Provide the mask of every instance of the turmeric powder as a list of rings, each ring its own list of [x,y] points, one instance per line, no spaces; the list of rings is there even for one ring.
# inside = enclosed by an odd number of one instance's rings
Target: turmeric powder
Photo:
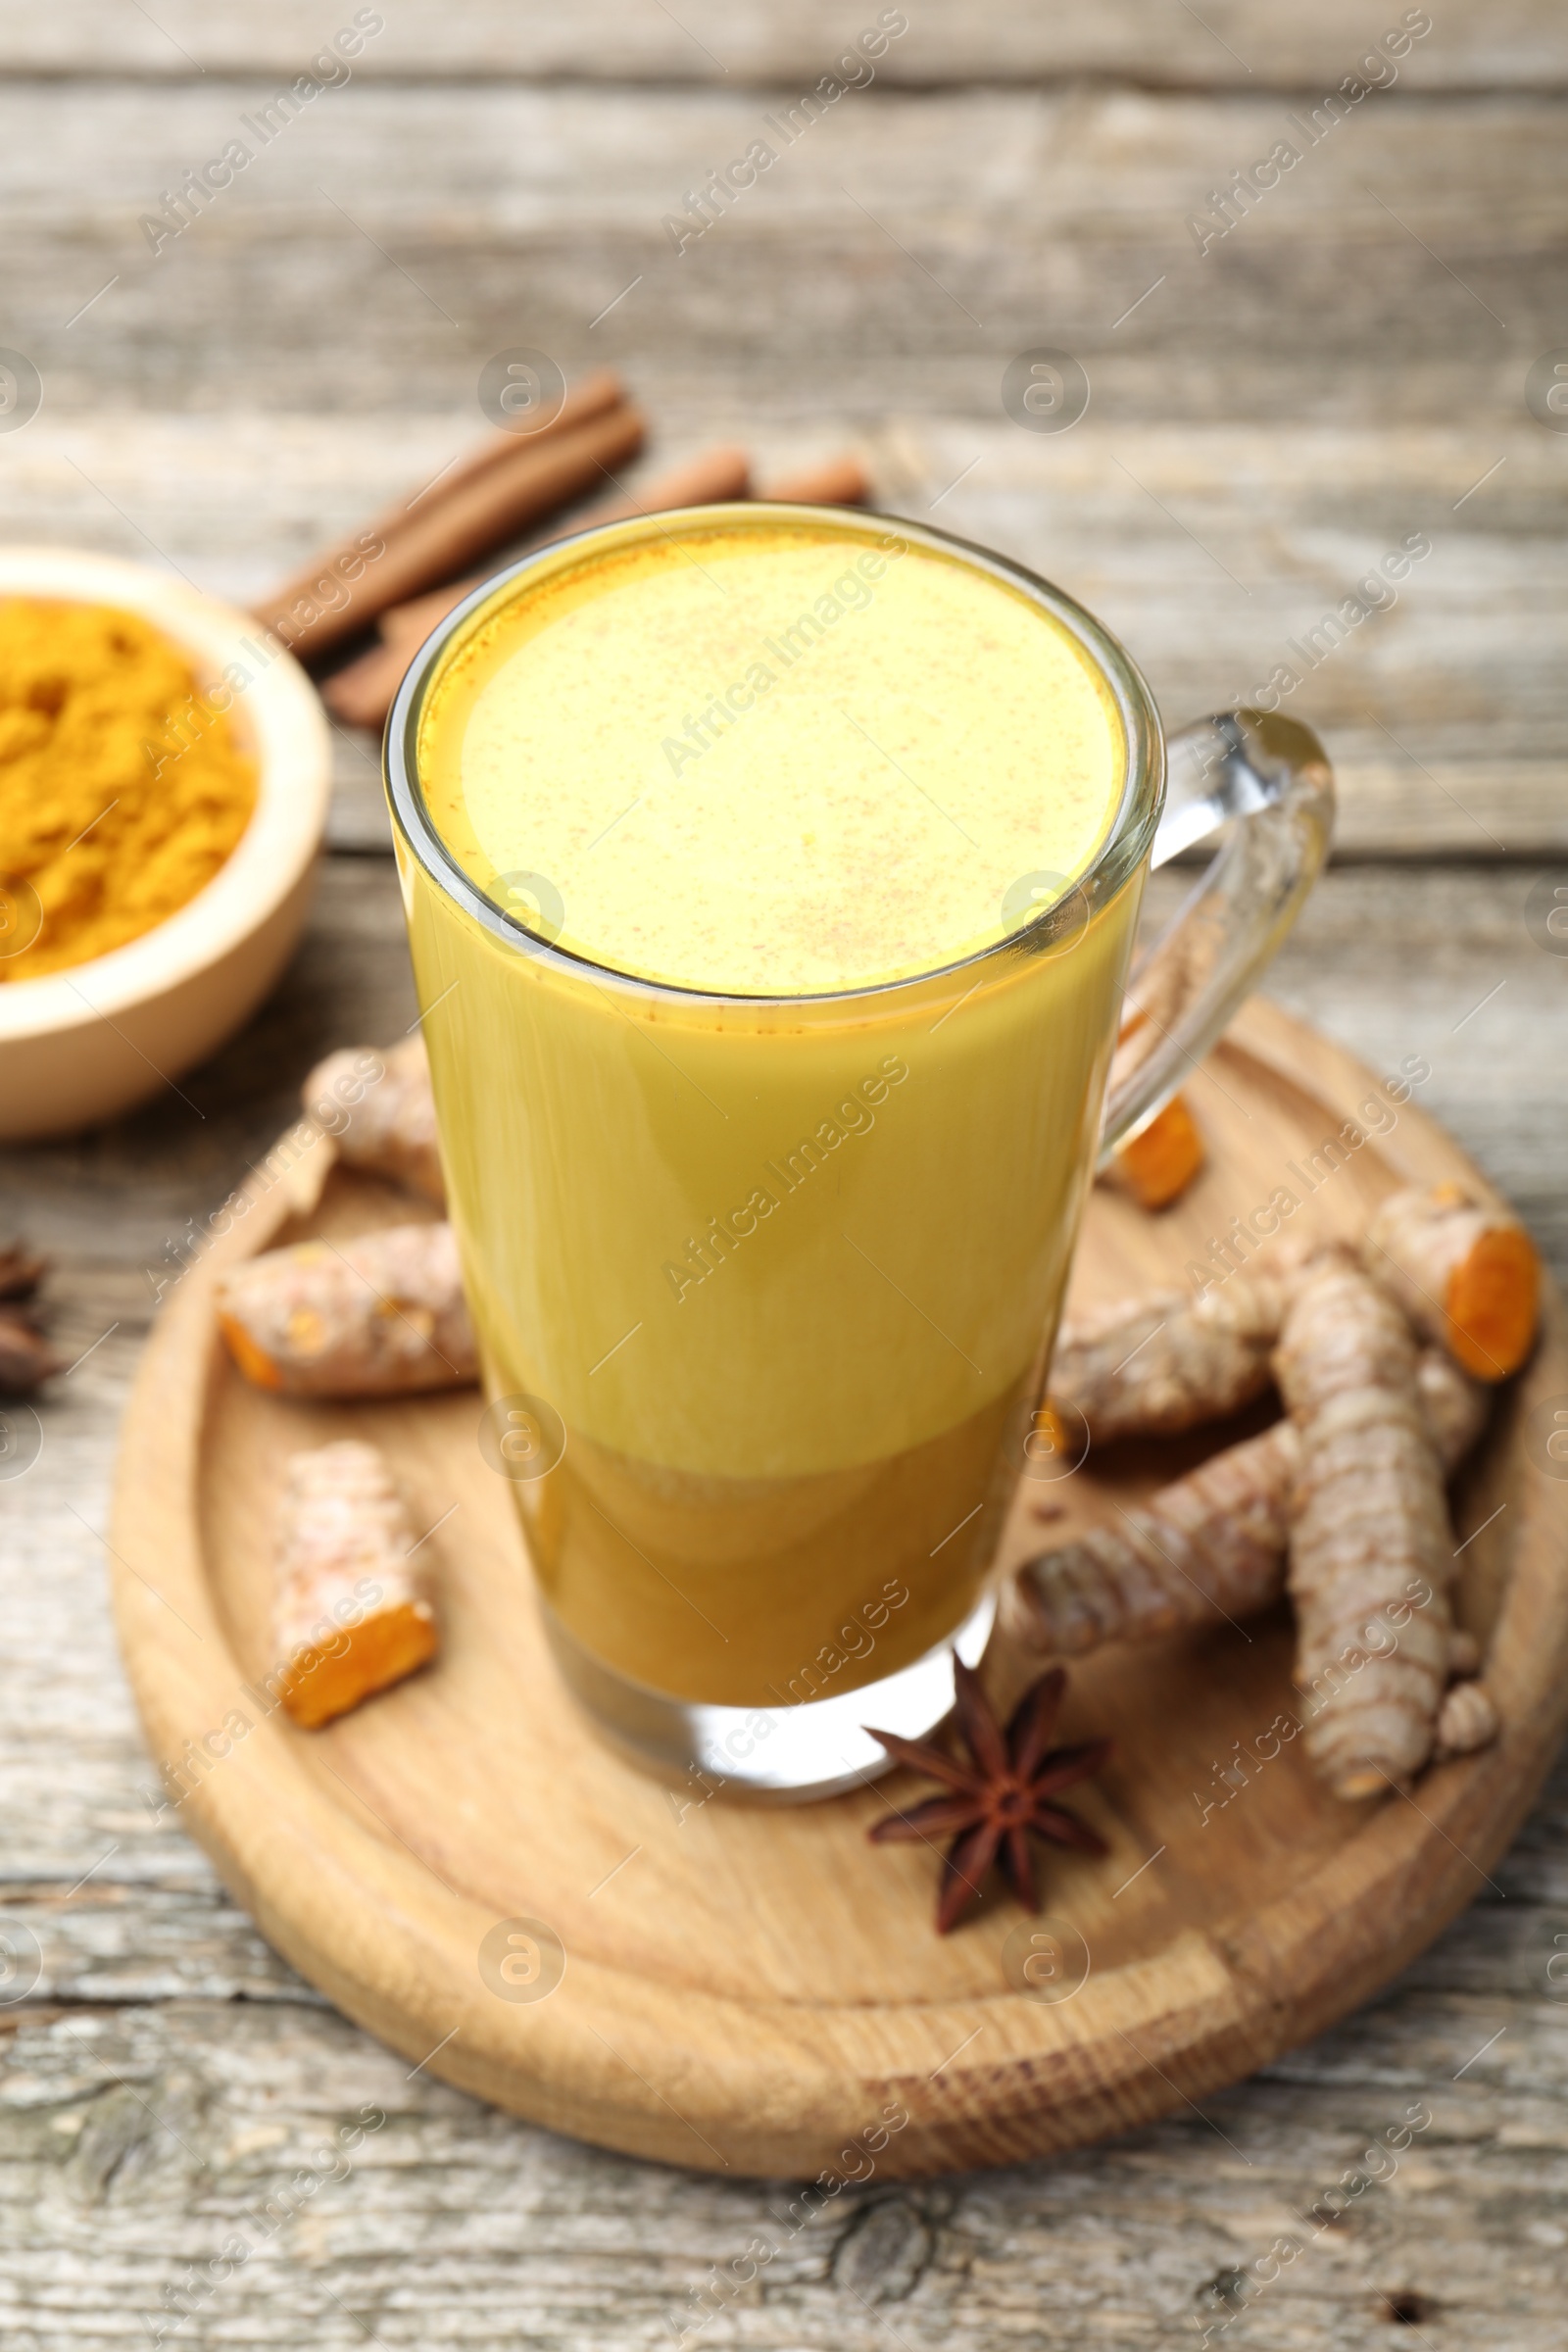
[[[79,965],[149,932],[191,900],[226,861],[249,821],[257,797],[256,761],[242,749],[230,719],[200,701],[200,684],[182,649],[140,616],[114,608],[18,597],[0,601],[0,898],[31,911],[0,941],[0,982],[28,979]]]

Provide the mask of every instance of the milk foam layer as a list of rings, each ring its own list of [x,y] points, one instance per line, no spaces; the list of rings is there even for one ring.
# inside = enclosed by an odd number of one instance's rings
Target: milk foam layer
[[[695,512],[618,544],[564,552],[484,612],[436,683],[421,723],[418,763],[427,808],[448,849],[480,890],[568,950],[621,972],[702,990],[752,996],[822,995],[940,969],[1019,929],[1086,870],[1107,834],[1122,793],[1127,752],[1117,709],[1098,668],[1066,628],[1020,590],[964,561],[903,539],[892,526],[734,509]]]

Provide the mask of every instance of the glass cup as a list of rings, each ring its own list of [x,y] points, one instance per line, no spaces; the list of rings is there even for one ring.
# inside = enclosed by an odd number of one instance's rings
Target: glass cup
[[[1086,874],[1023,873],[1004,902],[1013,934],[950,965],[892,983],[792,999],[711,993],[634,977],[561,949],[562,896],[546,874],[506,876],[507,904],[480,891],[445,848],[423,802],[417,746],[428,696],[474,630],[560,569],[680,526],[680,514],[611,524],[531,555],[477,590],[441,623],[407,675],[388,723],[385,771],[450,1194],[489,1397],[476,1431],[475,1471],[513,1484],[551,1645],[565,1680],[599,1728],[645,1764],[756,1796],[802,1799],[853,1785],[887,1767],[863,1724],[923,1737],[953,1703],[952,1655],[979,1656],[995,1611],[986,1581],[1016,1480],[1051,1440],[1041,1398],[1086,1190],[1102,1155],[1153,1116],[1237,1007],[1292,922],[1328,847],[1334,787],[1320,745],[1299,723],[1251,710],[1210,718],[1166,742],[1148,688],[1118,643],[1069,596],[1007,561],[924,526],[844,511],[786,508],[779,519],[941,551],[1021,591],[1087,652],[1117,710],[1128,755],[1116,816]],[[1218,829],[1222,845],[1174,923],[1135,970],[1136,1021],[1122,1015],[1145,875]],[[703,508],[704,525],[766,521],[768,508]]]

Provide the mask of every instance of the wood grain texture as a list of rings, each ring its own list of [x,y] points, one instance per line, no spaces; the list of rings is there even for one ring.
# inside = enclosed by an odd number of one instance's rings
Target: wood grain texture
[[[1367,2352],[1396,2341],[1380,2307],[1385,2296],[1417,2287],[1437,2306],[1422,2331],[1501,2352],[1553,2352],[1560,2341],[1561,2012],[1540,1989],[1561,1911],[1535,1914],[1539,1937],[1507,1988],[1475,1984],[1456,1936],[1350,2031],[1222,2098],[1086,2157],[908,2189],[871,2180],[792,2232],[788,2186],[717,2180],[606,2156],[500,2117],[392,2059],[329,2013],[196,2000],[24,2022],[12,2065],[25,2088],[3,2116],[12,2214],[0,2269],[0,2310],[13,2342],[111,2352],[145,2336],[139,2316],[238,2228],[262,2242],[175,2343],[348,2347],[374,2337],[388,2346],[669,2345],[711,2273],[761,2233],[782,2247],[770,2271],[694,2340],[781,2352],[868,2352],[897,2336],[919,2352],[963,2343],[1141,2352],[1193,2340],[1197,2322],[1227,2316],[1226,2288],[1341,2178],[1375,2131],[1423,2098],[1435,2120],[1389,2188],[1365,2198],[1224,2337],[1254,2352],[1292,2345]],[[253,2216],[367,2103],[388,2116],[346,2180],[324,2186],[296,2221],[263,2241]],[[1449,2079],[1499,2029],[1504,2037],[1457,2082]],[[1526,1892],[1510,1875],[1501,1913]]]
[[[974,79],[1059,81],[1104,74],[1152,86],[1308,86],[1339,79],[1402,12],[1395,6],[1369,14],[1359,0],[1330,0],[1309,12],[1283,12],[1265,0],[1216,0],[1200,15],[1162,1],[1096,0],[1070,11],[1043,13],[1023,0],[966,0],[962,8],[916,8],[878,69],[890,81],[919,84]],[[355,64],[359,75],[432,80],[497,76],[659,82],[812,83],[879,9],[847,10],[835,0],[811,0],[783,12],[760,0],[687,0],[677,14],[599,0],[563,12],[509,7],[504,0],[474,0],[458,12],[430,0],[402,0]],[[322,10],[311,0],[215,13],[196,0],[163,0],[151,16],[101,0],[78,0],[68,16],[8,0],[0,11],[0,62],[9,72],[67,76],[105,73],[169,80],[202,72],[297,74],[354,9]],[[1537,85],[1568,79],[1568,40],[1550,0],[1450,0],[1404,68],[1415,87]]]
[[[484,359],[524,333],[574,369],[615,359],[658,421],[650,471],[720,435],[753,444],[763,466],[789,467],[855,435],[871,463],[881,503],[1005,549],[1077,592],[1127,640],[1173,720],[1259,688],[1282,661],[1305,673],[1292,700],[1326,734],[1345,782],[1342,855],[1541,857],[1562,850],[1568,799],[1551,679],[1566,611],[1561,443],[1525,411],[1525,371],[1558,335],[1563,284],[1562,102],[1536,88],[1511,96],[1375,94],[1202,260],[1185,222],[1233,165],[1267,149],[1291,106],[1246,85],[1224,96],[990,87],[853,93],[695,246],[675,257],[661,222],[696,175],[755,133],[771,91],[358,84],[322,96],[155,259],[137,219],[267,96],[265,83],[184,73],[172,85],[36,86],[0,97],[0,230],[13,254],[14,330],[44,374],[44,410],[3,448],[0,530],[149,551],[242,603],[392,496],[435,475],[483,429],[474,390]],[[1003,367],[1042,339],[1071,348],[1090,374],[1090,412],[1069,434],[1026,433],[1001,411]],[[1309,663],[1291,652],[1412,531],[1432,541],[1390,604]],[[344,741],[337,842],[385,845],[367,748]]]
[[[286,1238],[352,1233],[407,1215],[391,1188],[338,1169],[320,1138],[294,1164],[252,1185],[248,1208],[184,1276],[154,1330],[125,1422],[110,1548],[117,1622],[151,1744],[176,1807],[266,1933],[329,1997],[414,2062],[534,2120],[612,2147],[723,2173],[858,2175],[867,2132],[883,2178],[904,2179],[1082,2144],[1213,2092],[1322,2027],[1409,1959],[1485,1880],[1552,1756],[1568,1705],[1568,1614],[1558,1576],[1568,1500],[1531,1434],[1546,1400],[1568,1390],[1568,1354],[1554,1294],[1538,1356],[1509,1398],[1457,1506],[1466,1544],[1456,1613],[1481,1638],[1504,1731],[1494,1749],[1425,1776],[1417,1800],[1345,1809],[1316,1789],[1302,1755],[1288,1747],[1213,1836],[1198,1799],[1206,1758],[1254,1741],[1291,1702],[1289,1628],[1282,1624],[1096,1658],[1075,1674],[1068,1736],[1115,1729],[1118,1750],[1087,1805],[1110,1846],[1103,1863],[1057,1862],[1045,1909],[1087,1946],[1082,1988],[1061,2004],[1035,2000],[1007,1957],[1017,1911],[997,1901],[961,1936],[934,1939],[927,1855],[866,1858],[862,1839],[902,1785],[794,1811],[702,1804],[702,1788],[664,1789],[599,1745],[576,1718],[546,1653],[504,1481],[483,1475],[474,1393],[355,1409],[287,1403],[251,1389],[218,1347],[213,1294],[223,1267]],[[270,1665],[271,1504],[288,1452],[347,1435],[381,1441],[438,1565],[444,1646],[439,1664],[317,1737],[298,1733],[254,1693]],[[1173,1278],[1234,1205],[1264,1200],[1364,1100],[1371,1074],[1276,1011],[1253,1005],[1206,1065],[1209,1168],[1174,1211],[1155,1221],[1112,1195],[1095,1197],[1077,1257],[1072,1295],[1086,1302]],[[1315,1188],[1300,1219],[1322,1234],[1358,1232],[1374,1200],[1403,1181],[1480,1181],[1422,1112],[1406,1106],[1389,1134]],[[1042,1489],[1024,1480],[1002,1549],[1004,1566],[1039,1542],[1039,1502],[1066,1509],[1063,1532],[1106,1515],[1166,1466],[1155,1457]],[[510,1922],[542,1920],[565,1969],[538,2000],[507,1998],[483,1953]],[[1007,1704],[1022,1668],[1003,1656],[995,1666]],[[179,1775],[200,1742],[204,1771]]]
[[[17,86],[0,95],[0,198],[13,333],[45,376],[51,414],[97,414],[112,382],[116,409],[369,413],[467,407],[484,361],[524,339],[575,371],[600,359],[622,367],[651,412],[760,402],[834,418],[968,410],[997,418],[1001,369],[1021,349],[1064,344],[1090,368],[1097,421],[1311,421],[1529,428],[1523,376],[1560,335],[1565,195],[1557,167],[1564,100],[1535,90],[1485,97],[1376,92],[1313,145],[1288,130],[1286,95],[1159,96],[1119,87],[854,92],[791,143],[763,128],[774,92],[438,84],[327,91],[275,134],[183,229],[153,252],[143,220],[270,99],[267,83],[208,76],[167,85]],[[696,243],[677,253],[664,223],[704,175],[764,135],[777,160]],[[1214,187],[1292,134],[1301,160],[1201,258],[1188,224]]]

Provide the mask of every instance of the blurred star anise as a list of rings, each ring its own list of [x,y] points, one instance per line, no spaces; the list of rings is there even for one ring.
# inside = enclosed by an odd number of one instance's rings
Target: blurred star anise
[[[48,1262],[22,1243],[0,1248],[0,1302],[30,1298],[37,1289],[47,1267]]]
[[[1108,1738],[1052,1750],[1048,1744],[1059,1714],[1067,1680],[1065,1668],[1054,1667],[1026,1690],[1004,1730],[984,1691],[979,1675],[955,1654],[956,1720],[970,1760],[966,1763],[943,1747],[865,1727],[895,1760],[945,1783],[949,1792],[886,1816],[868,1833],[873,1842],[930,1840],[936,1834],[955,1833],[944,1863],[936,1919],[937,1933],[946,1935],[978,1897],[994,1861],[1029,1911],[1039,1909],[1029,1837],[1036,1837],[1100,1857],[1109,1850],[1097,1833],[1053,1800],[1057,1792],[1090,1776],[1103,1764],[1113,1745]]]
[[[46,1269],[46,1262],[22,1244],[0,1249],[0,1396],[24,1394],[64,1368],[64,1360],[49,1347],[30,1302]]]

